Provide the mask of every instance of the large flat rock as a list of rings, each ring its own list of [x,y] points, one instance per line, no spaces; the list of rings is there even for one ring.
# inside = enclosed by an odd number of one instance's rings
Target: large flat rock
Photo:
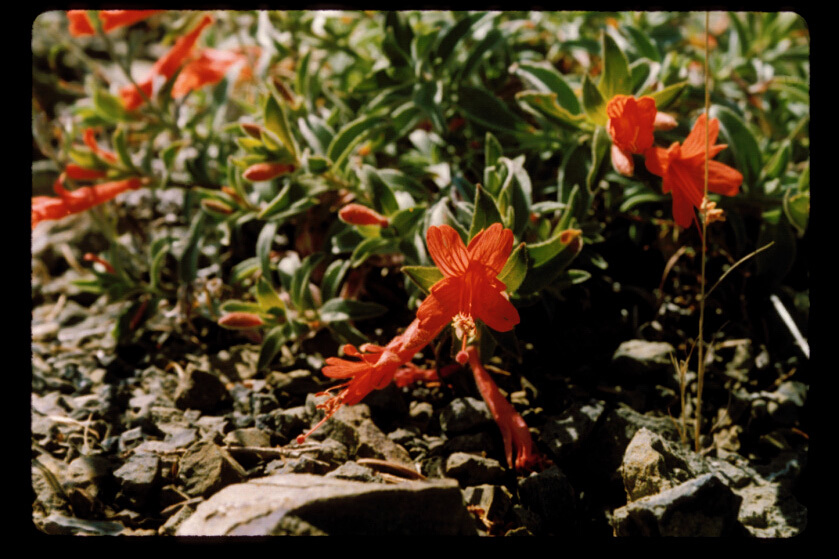
[[[194,514],[184,521],[178,529],[177,535],[377,535],[476,535],[473,522],[465,507],[458,483],[454,480],[417,481],[394,484],[366,483],[306,474],[281,474],[262,478],[226,487],[198,506]]]

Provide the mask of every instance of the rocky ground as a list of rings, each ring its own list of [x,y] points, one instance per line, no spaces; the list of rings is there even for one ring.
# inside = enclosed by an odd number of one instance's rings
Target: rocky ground
[[[127,535],[429,534],[623,536],[630,535],[791,537],[802,533],[807,525],[807,495],[802,489],[808,466],[807,361],[793,344],[774,348],[749,337],[715,336],[706,382],[706,435],[698,455],[679,441],[679,378],[669,354],[684,358],[683,346],[661,333],[681,317],[677,305],[652,307],[647,296],[615,288],[617,277],[594,280],[561,308],[566,320],[550,347],[538,340],[524,348],[521,365],[498,362],[514,374],[495,376],[499,385],[530,426],[538,447],[552,464],[539,473],[519,474],[506,467],[500,435],[467,370],[458,371],[437,385],[419,384],[374,392],[361,405],[345,407],[301,446],[294,439],[320,418],[315,393],[331,385],[318,371],[329,350],[284,356],[268,374],[254,371],[259,347],[198,317],[190,333],[174,328],[164,308],[131,343],[117,344],[109,333],[123,304],[83,293],[70,283],[80,275],[81,254],[102,249],[84,214],[47,226],[33,237],[31,447],[32,521],[46,534]],[[522,309],[522,340],[545,319],[539,308]],[[332,341],[314,340],[311,347],[337,348]],[[695,381],[695,372],[687,371],[688,387]]]

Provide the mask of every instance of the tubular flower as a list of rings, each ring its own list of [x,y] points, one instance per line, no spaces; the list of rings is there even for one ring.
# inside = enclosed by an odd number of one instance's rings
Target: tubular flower
[[[186,64],[176,79],[171,92],[173,98],[178,99],[190,92],[206,85],[211,85],[220,82],[231,67],[240,62],[244,64],[247,59],[245,55],[230,51],[225,51],[207,48],[203,50],[197,58]]]
[[[91,128],[85,128],[83,135],[83,140],[86,146],[96,155],[103,160],[109,162],[113,163],[117,161],[117,156],[113,153],[99,147],[95,138],[95,131]]]
[[[98,15],[102,24],[103,31],[107,33],[112,30],[121,27],[128,26],[143,20],[157,13],[165,11],[166,10],[100,10]],[[67,15],[69,22],[69,32],[74,36],[95,35],[95,30],[89,19],[85,10],[68,10]]]
[[[204,28],[211,24],[213,20],[211,16],[205,15],[197,26],[191,31],[178,39],[169,51],[155,63],[146,79],[139,83],[137,88],[132,84],[121,88],[120,95],[126,110],[133,110],[141,106],[145,101],[143,94],[150,99],[153,88],[153,82],[156,76],[163,76],[166,80],[170,79],[189,56],[199,37]]]
[[[34,229],[41,221],[62,219],[68,215],[85,211],[90,208],[110,200],[125,191],[137,189],[146,184],[145,180],[137,177],[85,187],[72,191],[68,191],[62,186],[66,174],[62,173],[53,185],[54,190],[60,197],[39,196],[32,198],[31,227]]]
[[[344,222],[353,225],[377,225],[383,227],[387,227],[389,223],[388,219],[371,208],[355,203],[351,203],[342,207],[339,213],[339,218]]]
[[[634,173],[634,164],[631,153],[641,154],[653,145],[653,132],[656,116],[656,107],[654,99],[646,96],[636,100],[633,96],[621,95],[616,95],[608,102],[606,110],[609,118],[607,128],[613,142],[611,150],[612,163],[615,169],[623,175],[630,176]]]
[[[545,460],[534,449],[532,439],[526,423],[521,416],[504,397],[482,364],[478,351],[475,346],[469,346],[466,352],[479,390],[482,396],[501,431],[507,462],[510,467],[514,466],[518,470],[534,470]],[[516,453],[515,460],[513,456],[513,449]]]
[[[417,318],[423,325],[442,320],[446,323],[453,320],[456,331],[463,344],[457,359],[462,365],[466,362],[465,349],[467,341],[476,334],[475,318],[479,319],[495,331],[505,332],[511,330],[520,320],[518,312],[505,295],[506,285],[497,279],[512,250],[513,232],[496,223],[481,231],[465,247],[456,230],[447,225],[433,226],[428,229],[427,242],[430,255],[445,277],[430,287],[430,295],[423,301],[417,312]]]
[[[326,361],[327,365],[322,370],[323,374],[330,378],[351,379],[330,389],[342,391],[317,407],[326,411],[326,416],[304,435],[298,437],[296,442],[301,443],[313,432],[334,415],[342,405],[353,405],[358,403],[368,394],[374,390],[386,387],[402,367],[412,359],[414,355],[434,339],[446,323],[440,320],[430,322],[431,329],[424,327],[419,320],[414,320],[403,334],[397,336],[384,347],[372,344],[365,344],[358,348],[348,343],[343,347],[346,355],[359,358],[359,362],[330,356]],[[317,395],[324,395],[330,392],[326,391]]]
[[[263,181],[270,180],[284,174],[293,172],[295,168],[292,164],[264,162],[251,165],[242,174],[243,178],[250,181]]]
[[[694,208],[701,208],[704,194],[706,114],[702,114],[697,120],[691,132],[682,145],[675,141],[668,149],[652,147],[645,152],[645,165],[650,172],[662,177],[662,193],[672,192],[674,221],[681,227],[688,228],[696,219]],[[715,145],[719,130],[719,121],[712,118],[708,130],[710,150],[708,154],[709,191],[731,197],[737,194],[743,179],[742,174],[731,167],[719,162],[709,160],[726,148],[725,144]]]

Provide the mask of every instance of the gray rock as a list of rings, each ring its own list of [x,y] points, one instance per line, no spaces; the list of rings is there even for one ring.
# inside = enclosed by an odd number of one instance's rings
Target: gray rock
[[[562,471],[554,465],[546,470],[518,480],[518,493],[522,505],[539,516],[542,522],[540,532],[556,535],[573,533],[574,525],[573,521],[576,506],[574,489]]]
[[[457,434],[481,427],[494,421],[486,405],[482,400],[478,400],[470,397],[454,399],[450,404],[441,410],[439,418],[441,429],[448,434]]]
[[[152,491],[160,481],[160,459],[154,454],[139,454],[135,453],[118,469],[114,472],[114,476],[118,482],[124,495],[128,498],[133,507],[143,507]]]
[[[669,355],[676,352],[673,346],[665,342],[652,342],[644,340],[630,340],[620,344],[618,348],[613,355],[612,361],[615,368],[628,374],[644,376],[662,372],[673,367]]]
[[[377,458],[413,467],[413,461],[405,448],[389,439],[370,419],[365,419],[357,428],[358,437],[359,443],[356,452],[356,456],[360,458]]]
[[[205,412],[212,411],[227,395],[227,391],[223,382],[214,374],[198,369],[193,366],[188,366],[177,387],[175,394],[175,405],[182,410],[189,409],[195,409]]]
[[[409,416],[412,423],[419,428],[424,431],[428,425],[433,415],[433,407],[429,402],[412,401],[409,406]]]
[[[467,505],[477,507],[481,510],[481,517],[486,519],[490,523],[500,523],[504,521],[512,506],[512,496],[505,486],[484,484],[482,485],[468,487],[463,490],[464,500]]]
[[[633,501],[669,489],[686,481],[705,469],[699,464],[694,463],[692,468],[683,456],[691,454],[695,463],[697,459],[695,453],[683,452],[659,436],[645,428],[641,428],[635,435],[627,447],[620,470],[628,500]]]
[[[207,496],[232,483],[236,483],[243,480],[247,474],[241,466],[227,451],[210,441],[200,441],[189,448],[179,462],[178,478],[183,484],[183,489],[189,496]]]
[[[587,438],[593,430],[597,422],[605,411],[605,402],[592,400],[586,403],[574,405],[560,416],[548,418],[541,430],[540,439],[551,452],[557,460],[565,459],[574,452]]]
[[[341,479],[365,482],[378,482],[382,483],[385,480],[370,468],[351,461],[344,463],[334,470],[326,474],[326,477],[332,477]]]
[[[452,480],[425,482],[406,482],[393,485],[359,482],[300,474],[290,474],[266,477],[228,487],[199,505],[195,513],[178,528],[177,535],[281,535],[304,534],[355,535],[475,535],[475,527],[464,506],[459,486]]]
[[[444,442],[443,449],[444,454],[450,454],[458,452],[473,453],[485,453],[494,455],[502,450],[496,440],[491,434],[486,431],[472,434],[466,434],[454,436]]]
[[[270,435],[262,430],[255,428],[247,428],[243,429],[237,429],[227,433],[224,438],[224,443],[230,445],[254,447],[266,447],[270,446]]]
[[[743,535],[737,517],[742,499],[737,495],[716,476],[712,474],[705,474],[696,478],[652,496],[642,498],[614,511],[611,521],[616,536],[662,536],[689,537]]]
[[[445,470],[446,476],[454,478],[458,480],[462,486],[471,486],[491,483],[498,480],[503,477],[505,470],[497,460],[476,455],[458,452],[450,455],[445,463]]]

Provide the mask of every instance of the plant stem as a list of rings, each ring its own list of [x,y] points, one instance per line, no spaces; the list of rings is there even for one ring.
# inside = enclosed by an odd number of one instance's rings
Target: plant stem
[[[707,236],[707,211],[702,214],[702,240],[701,263],[700,306],[698,341],[698,352],[695,424],[694,435],[695,451],[699,453],[701,445],[700,439],[702,407],[702,394],[704,381],[705,363],[703,332],[704,325],[705,303]],[[710,143],[709,132],[710,126],[709,117],[710,101],[709,78],[709,11],[705,11],[705,64],[704,70],[705,92],[705,115],[706,119],[705,134],[704,181],[704,195],[703,200],[707,202],[709,177],[709,159]]]

